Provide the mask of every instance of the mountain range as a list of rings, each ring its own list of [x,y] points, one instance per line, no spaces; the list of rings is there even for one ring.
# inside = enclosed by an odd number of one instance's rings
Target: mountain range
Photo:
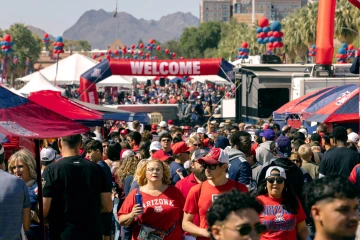
[[[79,18],[77,22],[63,33],[63,38],[71,40],[87,40],[91,45],[93,49],[105,49],[116,39],[116,35],[125,45],[137,44],[140,39],[144,42],[147,43],[149,39],[155,39],[162,43],[170,40],[177,39],[181,36],[184,28],[189,27],[196,27],[200,25],[200,20],[190,13],[186,13],[178,12],[161,17],[158,21],[152,20],[138,19],[125,12],[118,12],[114,19],[114,12],[107,12],[101,9],[99,10],[90,10],[86,12]],[[32,26],[28,26],[31,31],[43,38],[44,31]]]

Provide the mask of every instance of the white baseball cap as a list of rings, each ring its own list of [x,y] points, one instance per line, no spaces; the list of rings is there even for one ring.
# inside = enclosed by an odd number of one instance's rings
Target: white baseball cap
[[[221,128],[225,127],[225,123],[223,122],[221,122],[219,126],[219,128]]]
[[[359,137],[357,133],[353,132],[352,132],[348,134],[348,140],[355,143],[359,141]]]
[[[265,178],[267,178],[271,176],[275,176],[270,174],[272,173],[271,172],[274,170],[276,170],[280,172],[279,177],[282,177],[286,179],[286,175],[285,171],[282,167],[274,166],[272,167],[270,167],[267,169]]]
[[[192,161],[196,161],[201,158],[205,156],[207,156],[205,155],[209,152],[203,149],[198,149],[194,151],[191,157],[191,158]]]
[[[197,133],[205,134],[205,128],[201,127],[197,129]]]
[[[167,126],[167,125],[166,121],[161,121],[158,125],[163,128],[166,128]]]
[[[40,157],[41,161],[53,161],[56,157],[56,152],[53,148],[49,147],[47,148],[43,148],[40,153]]]
[[[122,153],[121,158],[124,158],[122,159],[132,156],[136,155],[135,154],[132,150],[128,149],[123,152]]]
[[[154,150],[158,151],[156,150],[161,150],[162,149],[161,145],[159,141],[153,141],[151,144],[149,149],[150,151]]]
[[[302,129],[297,130],[305,135],[306,138],[308,134],[306,129],[302,128]]]

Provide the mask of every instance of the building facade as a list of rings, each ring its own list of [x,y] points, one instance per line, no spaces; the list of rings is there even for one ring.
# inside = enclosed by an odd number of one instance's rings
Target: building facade
[[[231,16],[239,22],[249,23],[248,24],[252,23],[252,2],[253,0],[208,0],[202,0],[200,4],[200,18],[201,22],[214,21],[221,21],[226,22],[230,20]],[[280,21],[287,16],[308,3],[308,0],[255,0],[255,20],[261,17],[265,17],[272,21],[276,20]],[[227,18],[228,15],[230,18]]]

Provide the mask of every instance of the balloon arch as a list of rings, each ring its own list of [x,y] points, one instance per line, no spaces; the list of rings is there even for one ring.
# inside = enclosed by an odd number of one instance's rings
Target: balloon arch
[[[81,99],[82,101],[91,103],[98,104],[98,96],[96,87],[96,83],[100,82],[112,75],[135,76],[188,76],[211,75],[217,75],[230,81],[234,82],[233,65],[223,59],[219,58],[220,59],[194,59],[172,60],[133,60],[115,59],[105,60],[101,62],[81,75],[80,80],[80,87]]]

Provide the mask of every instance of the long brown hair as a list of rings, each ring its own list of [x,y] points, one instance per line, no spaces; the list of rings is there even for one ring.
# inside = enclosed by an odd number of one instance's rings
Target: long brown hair
[[[135,156],[130,156],[122,160],[122,162],[121,167],[117,168],[116,173],[116,174],[118,178],[118,184],[122,184],[127,176],[130,176],[135,174],[136,169],[139,162],[139,159]]]

